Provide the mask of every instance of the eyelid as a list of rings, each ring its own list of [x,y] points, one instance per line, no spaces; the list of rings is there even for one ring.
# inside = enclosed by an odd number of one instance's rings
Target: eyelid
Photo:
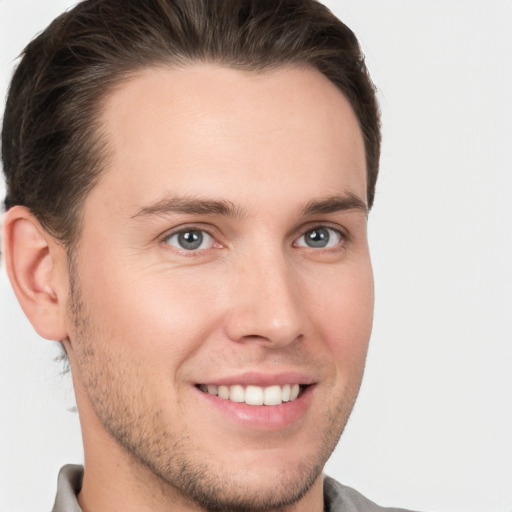
[[[188,231],[201,231],[206,233],[213,238],[217,237],[213,233],[215,230],[213,226],[209,224],[200,222],[198,223],[192,222],[190,223],[184,223],[173,227],[168,229],[156,238],[158,238],[163,241],[173,235],[176,234]]]

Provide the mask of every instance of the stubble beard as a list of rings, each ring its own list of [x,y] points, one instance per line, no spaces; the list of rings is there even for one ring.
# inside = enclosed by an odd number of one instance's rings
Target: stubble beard
[[[83,300],[75,261],[72,254],[68,258],[70,293],[68,307],[75,329],[73,342],[76,362],[89,400],[101,424],[112,437],[130,456],[135,466],[142,467],[145,473],[149,472],[164,497],[168,496],[171,504],[178,494],[182,500],[211,512],[266,512],[287,509],[301,500],[320,477],[324,466],[339,440],[352,410],[359,387],[351,392],[347,391],[333,408],[325,412],[326,419],[318,424],[324,425],[320,432],[313,434],[317,440],[317,448],[313,455],[279,476],[281,481],[272,480],[264,489],[260,486],[254,490],[250,485],[244,485],[244,476],[250,478],[254,467],[229,472],[231,468],[219,467],[218,461],[208,459],[186,433],[172,432],[162,418],[159,410],[144,410],[145,398],[140,390],[131,389],[127,382],[119,382],[113,370],[118,362],[104,357],[108,352],[97,355],[90,341],[98,332]],[[124,367],[123,377],[128,376]],[[131,376],[137,375],[135,369]]]

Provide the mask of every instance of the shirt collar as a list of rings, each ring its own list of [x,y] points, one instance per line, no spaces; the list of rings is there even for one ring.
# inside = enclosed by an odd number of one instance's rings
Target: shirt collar
[[[60,470],[58,480],[58,487],[53,512],[82,512],[77,500],[77,496],[81,489],[83,476],[83,466],[77,465],[66,465]]]

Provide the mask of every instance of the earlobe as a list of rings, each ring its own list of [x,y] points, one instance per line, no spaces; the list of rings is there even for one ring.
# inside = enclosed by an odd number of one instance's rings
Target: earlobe
[[[26,207],[14,206],[5,214],[4,225],[4,252],[7,273],[19,302],[23,310],[38,333],[44,338],[61,341],[67,337],[65,317],[66,311],[66,289],[64,283],[66,282],[65,249],[58,244],[44,229],[39,222]]]

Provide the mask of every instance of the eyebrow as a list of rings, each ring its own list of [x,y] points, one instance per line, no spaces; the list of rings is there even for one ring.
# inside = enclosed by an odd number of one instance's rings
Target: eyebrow
[[[217,215],[238,218],[244,216],[245,212],[241,208],[230,201],[224,200],[214,200],[183,196],[169,196],[163,198],[154,204],[143,208],[131,217],[134,219],[164,215],[173,213],[206,215]]]
[[[306,216],[309,215],[335,213],[335,212],[351,210],[359,210],[368,215],[369,210],[367,204],[355,194],[349,192],[342,195],[331,196],[323,199],[309,201],[302,210],[302,214]]]
[[[218,200],[206,199],[195,197],[171,196],[167,196],[152,204],[141,209],[130,218],[135,219],[166,215],[174,213],[183,214],[210,215],[216,215],[237,218],[242,218],[247,214],[241,207],[230,201],[226,200]],[[301,213],[304,216],[319,214],[324,214],[350,210],[359,210],[368,215],[368,207],[364,201],[352,193],[347,193],[342,195],[330,196],[326,198],[310,201],[302,208]]]

